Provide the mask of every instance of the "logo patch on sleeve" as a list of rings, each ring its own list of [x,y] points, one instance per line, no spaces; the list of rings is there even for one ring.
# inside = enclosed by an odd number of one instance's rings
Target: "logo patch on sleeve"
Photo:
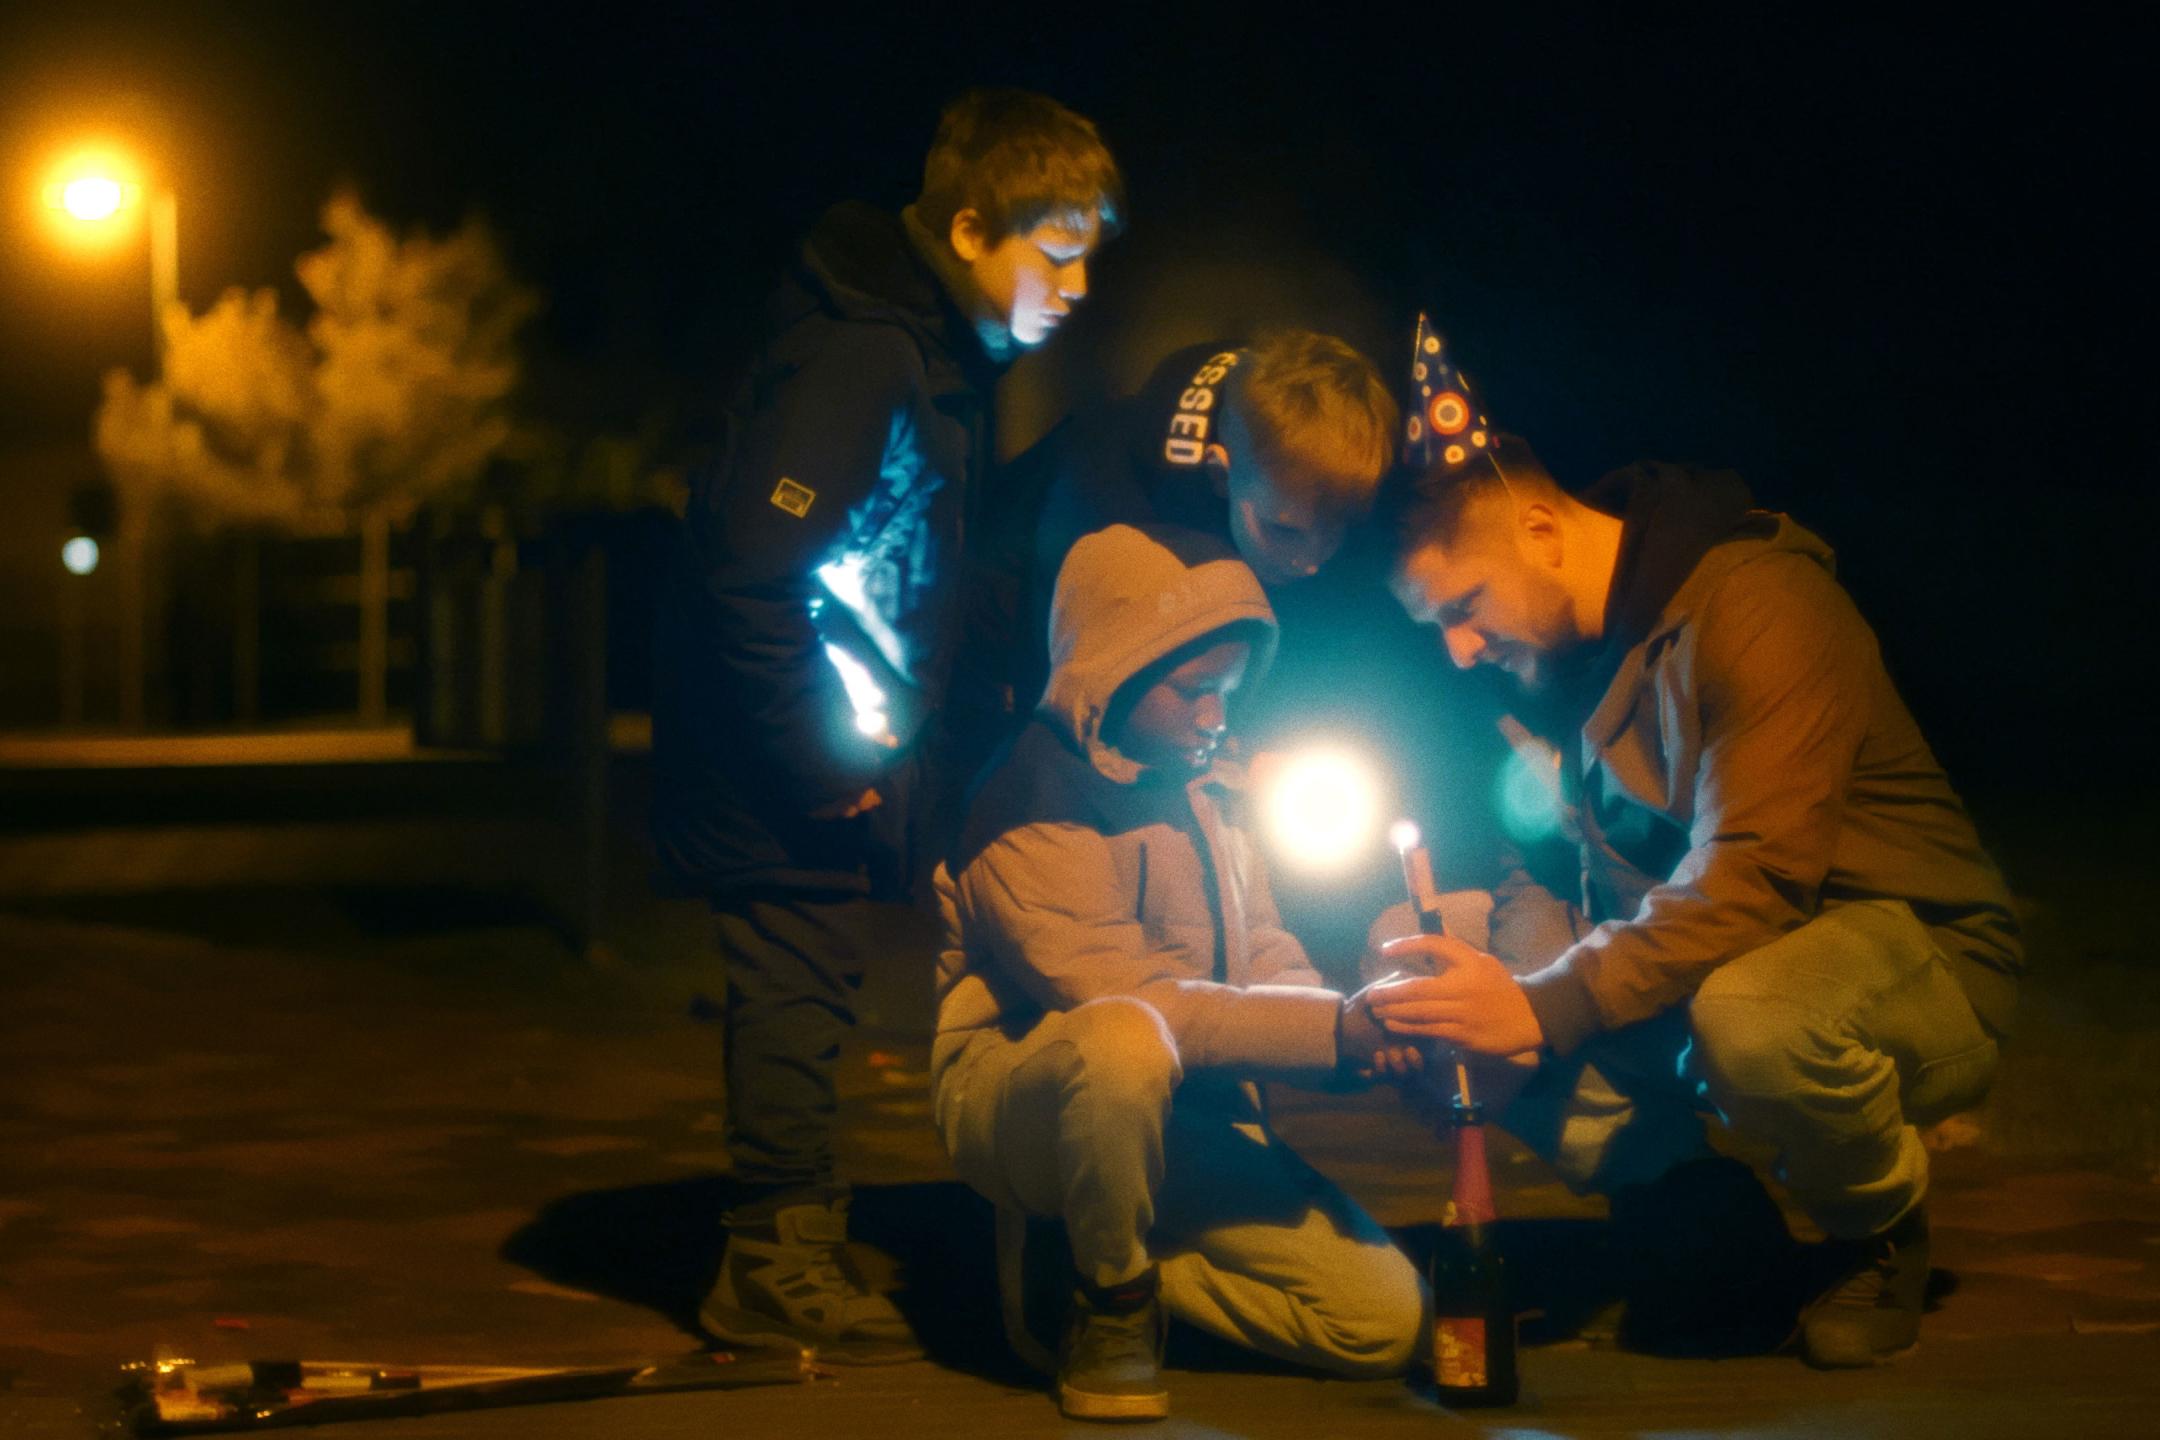
[[[798,518],[806,517],[816,497],[815,491],[783,476],[769,498],[773,505]]]

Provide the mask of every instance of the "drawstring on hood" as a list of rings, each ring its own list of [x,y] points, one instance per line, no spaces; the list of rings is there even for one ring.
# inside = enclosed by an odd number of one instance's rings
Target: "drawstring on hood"
[[[1073,546],[1059,573],[1048,625],[1052,674],[1037,712],[1104,777],[1124,785],[1139,780],[1144,768],[1110,744],[1101,732],[1118,689],[1150,665],[1202,636],[1233,626],[1251,629],[1255,644],[1245,683],[1257,683],[1271,663],[1278,639],[1278,625],[1256,575],[1226,544],[1215,538],[1169,527],[1120,525],[1083,537]]]

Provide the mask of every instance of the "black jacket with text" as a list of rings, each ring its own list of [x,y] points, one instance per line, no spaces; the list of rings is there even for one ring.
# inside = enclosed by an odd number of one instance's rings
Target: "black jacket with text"
[[[1028,608],[1025,631],[1017,639],[1014,690],[1023,714],[1040,694],[1048,675],[1047,624],[1058,569],[1077,539],[1115,525],[1173,525],[1230,541],[1229,506],[1214,472],[1203,463],[1206,446],[1214,441],[1223,381],[1241,358],[1236,342],[1219,340],[1180,348],[1161,361],[1138,391],[1069,417],[1012,463],[1008,489],[1034,506],[1032,532],[1024,560]]]

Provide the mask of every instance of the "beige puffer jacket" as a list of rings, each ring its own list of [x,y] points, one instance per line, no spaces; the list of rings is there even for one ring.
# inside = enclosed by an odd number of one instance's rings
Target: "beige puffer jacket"
[[[1256,643],[1248,681],[1263,673],[1277,638],[1273,615],[1253,573],[1219,542],[1184,532],[1116,526],[1078,541],[1061,571],[1051,613],[1052,677],[1032,723],[982,783],[957,852],[936,876],[947,941],[939,966],[934,1074],[942,1075],[978,1035],[1022,1035],[1042,1014],[1112,995],[1137,996],[1163,1015],[1187,1072],[1212,1067],[1250,1078],[1311,1078],[1334,1067],[1337,993],[1324,989],[1298,941],[1283,928],[1258,854],[1242,823],[1243,773],[1225,760],[1190,781],[1147,771],[1107,742],[1101,729],[1117,688],[1150,664],[1205,634],[1235,625]]]

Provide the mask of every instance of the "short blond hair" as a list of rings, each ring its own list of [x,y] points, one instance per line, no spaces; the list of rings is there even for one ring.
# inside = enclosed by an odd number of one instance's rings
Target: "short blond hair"
[[[960,210],[973,209],[982,219],[987,239],[994,243],[1013,233],[1027,233],[1046,221],[1077,221],[1093,216],[1105,240],[1122,228],[1124,193],[1121,172],[1092,122],[1044,95],[1010,88],[980,88],[962,94],[946,106],[926,159],[917,212],[931,234],[943,238]]]
[[[1358,517],[1370,509],[1380,480],[1392,463],[1400,409],[1372,362],[1340,338],[1303,330],[1282,330],[1258,337],[1240,366],[1232,401],[1258,453],[1253,457],[1277,485],[1301,484],[1318,489],[1313,498]]]

